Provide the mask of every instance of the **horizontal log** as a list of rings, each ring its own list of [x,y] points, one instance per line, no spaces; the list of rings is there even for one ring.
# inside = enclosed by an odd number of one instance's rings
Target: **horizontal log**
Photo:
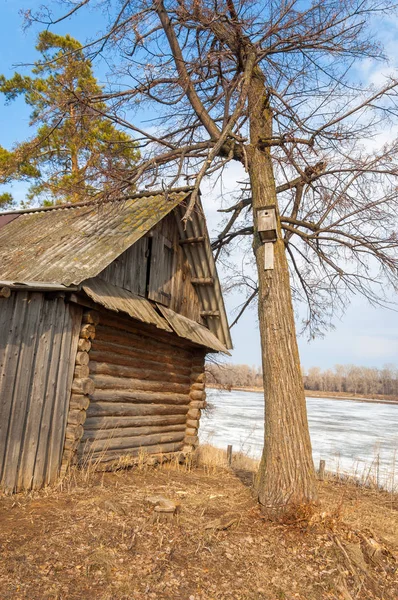
[[[87,414],[85,410],[83,410],[73,409],[69,411],[68,416],[68,425],[81,425],[85,422],[86,418],[86,414]]]
[[[206,400],[202,400],[204,401],[191,401],[189,405],[190,408],[195,408],[202,409],[206,408],[207,405]]]
[[[206,355],[201,356],[203,357],[197,358],[193,358],[191,365],[192,373],[196,373],[197,374],[206,372],[205,371],[205,363]]]
[[[205,311],[200,311],[200,316],[206,318],[208,317],[213,318],[219,318],[220,316],[220,312],[217,310],[203,310]]]
[[[88,365],[89,361],[89,355],[87,352],[79,351],[81,352],[77,352],[75,361],[76,365]]]
[[[89,366],[87,365],[78,365],[75,367],[74,374],[74,378],[78,379],[83,378],[87,378],[89,375]]]
[[[78,446],[80,443],[80,439],[76,439],[66,438],[64,444],[64,451],[72,450],[72,451],[76,450]]]
[[[177,355],[182,355],[191,360],[196,348],[190,345],[188,341],[182,338],[176,336],[176,334],[159,329],[155,329],[150,325],[150,331],[146,331],[147,326],[142,323],[135,321],[138,326],[118,328],[112,322],[108,323],[101,322],[95,331],[102,336],[109,335],[114,335],[118,337],[126,338],[138,344],[143,343],[147,346],[158,349],[160,353],[165,350],[170,353]],[[139,326],[144,325],[144,330]]]
[[[116,402],[95,402],[91,401],[87,413],[88,416],[137,416],[160,415],[170,415],[181,414],[186,415],[188,411],[188,407],[185,405],[163,405],[139,404]]]
[[[214,278],[212,277],[207,277],[199,278],[193,277],[195,278],[191,278],[191,282],[193,285],[204,286],[213,286],[214,284]]]
[[[186,436],[195,436],[197,433],[197,428],[187,428],[185,432]]]
[[[166,378],[168,382],[188,384],[190,383],[190,378],[186,373],[185,375],[165,368],[164,370],[154,369],[145,369],[140,366],[134,367],[104,362],[98,362],[91,360],[91,354],[90,356],[89,368],[92,373],[121,377],[126,377],[144,380],[161,381],[165,381]],[[140,363],[137,360],[137,365]]]
[[[191,385],[195,385],[196,383],[200,383],[205,381],[205,378],[203,373],[202,372],[202,376],[192,376],[192,374],[190,378],[191,384]]]
[[[186,418],[185,414],[174,414],[172,415],[155,415],[131,417],[127,416],[113,417],[115,416],[88,417],[85,423],[85,430],[101,429],[102,430],[122,428],[137,428],[156,425],[163,426],[167,426],[175,424],[183,424],[185,427]]]
[[[201,381],[205,382],[205,375],[204,368],[202,367],[195,367],[191,365],[191,378],[194,378],[197,382]]]
[[[195,349],[192,353],[192,362],[193,366],[198,367],[204,367],[204,364],[207,352],[204,348],[200,347]]]
[[[196,382],[192,384],[191,385],[191,390],[195,390],[202,391],[205,389],[205,384],[200,382]]]
[[[102,463],[116,462],[119,458],[126,457],[127,460],[130,457],[135,458],[143,453],[148,455],[157,454],[165,454],[179,451],[183,446],[183,442],[162,444],[151,446],[147,446],[144,448],[140,448],[122,449],[105,452],[100,451],[89,454],[91,462]],[[79,452],[82,448],[82,445],[79,446]]]
[[[188,455],[192,454],[193,448],[194,450],[193,446],[189,445],[186,445],[185,442],[181,449],[181,452],[184,454]]]
[[[95,326],[99,324],[100,318],[99,312],[94,310],[88,310],[83,313],[82,322],[85,324],[91,324]]]
[[[153,392],[134,390],[116,390],[112,388],[108,390],[96,388],[92,398],[95,401],[105,401],[110,403],[119,402],[133,403],[156,404],[184,405],[188,408],[190,401],[188,395],[184,394],[161,392]]]
[[[11,295],[11,290],[9,287],[5,286],[1,287],[0,288],[0,297],[8,299]]]
[[[199,420],[197,419],[187,419],[186,424],[187,427],[196,428],[196,430],[199,426]]]
[[[174,334],[160,329],[154,329],[153,325],[147,324],[139,321],[135,321],[128,317],[124,318],[114,313],[108,311],[104,313],[100,311],[100,326],[107,326],[114,330],[118,330],[124,334],[129,333],[140,336],[141,338],[156,339],[156,341],[165,343],[168,347],[179,348],[187,352],[187,341],[178,337]],[[190,352],[197,350],[191,347]]]
[[[77,394],[72,394],[70,400],[69,408],[72,409],[86,410],[88,408],[90,401],[89,397],[87,395]]]
[[[174,432],[172,431],[181,432],[186,431],[185,424],[186,423],[166,425],[165,424],[153,426],[139,427],[120,427],[112,429],[87,429],[87,420],[85,428],[82,438],[83,441],[87,440],[91,441],[99,439],[109,439],[125,437],[131,437],[156,434]]]
[[[67,425],[66,430],[65,438],[68,439],[80,439],[84,433],[84,429],[82,425]]]
[[[206,396],[205,392],[204,391],[192,390],[189,394],[190,399],[194,401],[197,400],[202,401],[200,400],[205,400]]]
[[[62,460],[62,467],[69,466],[71,459],[75,453],[75,450],[70,448],[65,448],[63,453]]]
[[[158,434],[129,437],[122,437],[99,440],[82,442],[83,447],[85,445],[84,452],[95,453],[93,452],[103,451],[105,452],[114,450],[134,448],[143,448],[150,446],[166,443],[175,443],[182,442],[185,435],[185,431],[179,432],[162,433]]]
[[[191,365],[192,359],[191,352],[182,348],[172,346],[164,342],[159,342],[152,338],[147,338],[139,334],[125,333],[112,328],[99,325],[96,329],[96,338],[101,341],[126,346],[130,348],[145,350],[157,355],[170,357],[184,363]]]
[[[77,454],[76,449],[65,449],[62,457],[62,461],[60,473],[61,478],[68,470],[71,466],[76,464],[77,462]]]
[[[95,338],[96,332],[95,326],[91,324],[83,324],[80,331],[79,337],[85,339],[89,339],[93,340]]]
[[[200,418],[201,412],[199,409],[193,408],[192,409],[190,408],[187,414],[187,418],[190,419],[199,420]]]
[[[193,446],[197,446],[199,442],[198,436],[194,436],[188,435],[184,438],[184,443],[187,444],[189,444]]]
[[[136,379],[124,377],[115,377],[107,375],[96,374],[92,373],[91,376],[95,384],[96,389],[107,390],[123,390],[130,391],[134,390],[145,392],[145,391],[157,393],[164,392],[181,394],[186,396],[185,402],[189,402],[189,398],[190,388],[189,384],[184,384],[169,382],[166,376],[164,381],[157,381],[143,380],[139,378]]]
[[[125,352],[113,352],[113,348],[107,348],[105,343],[103,348],[98,347],[90,351],[90,362],[98,362],[124,366],[135,368],[139,368],[152,370],[156,369],[160,373],[167,373],[170,371],[174,372],[183,376],[189,376],[189,369],[185,366],[181,366],[171,363],[163,362],[148,358],[148,354],[144,357],[137,356],[134,351]]]
[[[200,244],[204,242],[205,240],[205,236],[198,236],[196,237],[189,237],[178,241],[180,245],[193,244]]]
[[[83,379],[74,379],[72,383],[72,393],[81,394],[85,394],[92,395],[95,390],[95,385],[93,380],[89,378],[85,378]]]
[[[91,348],[91,341],[87,339],[81,338],[79,338],[78,343],[78,351],[89,352]]]

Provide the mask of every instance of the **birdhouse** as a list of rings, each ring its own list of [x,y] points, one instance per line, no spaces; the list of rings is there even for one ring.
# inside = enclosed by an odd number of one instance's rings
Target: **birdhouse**
[[[257,209],[258,231],[260,238],[263,243],[271,242],[275,242],[277,239],[277,227],[276,210],[274,206],[268,206]]]

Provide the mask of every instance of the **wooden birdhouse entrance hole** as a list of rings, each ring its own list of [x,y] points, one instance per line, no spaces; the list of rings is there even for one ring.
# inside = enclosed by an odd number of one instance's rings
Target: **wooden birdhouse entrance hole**
[[[257,215],[258,219],[258,231],[260,238],[263,243],[269,242],[273,242],[277,240],[277,228],[276,211],[275,207],[271,206],[269,207],[265,207],[258,209]]]

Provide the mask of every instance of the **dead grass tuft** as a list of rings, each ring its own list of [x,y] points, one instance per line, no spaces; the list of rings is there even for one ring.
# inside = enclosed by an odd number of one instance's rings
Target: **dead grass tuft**
[[[196,459],[198,466],[203,467],[206,471],[214,473],[219,469],[228,469],[227,456],[226,450],[215,447],[209,444],[204,444],[199,446],[196,452]],[[240,470],[254,473],[258,470],[259,461],[248,456],[242,452],[234,452],[232,456],[232,463],[231,467],[235,470]]]
[[[86,562],[86,573],[87,577],[105,577],[108,581],[111,577],[112,573],[116,566],[116,562],[114,552],[108,548],[98,548],[87,557]]]
[[[221,469],[226,469],[228,468],[226,451],[222,449],[214,447],[208,444],[205,444],[198,447],[195,453],[195,459],[198,466],[203,468],[206,472],[210,473],[214,473]]]

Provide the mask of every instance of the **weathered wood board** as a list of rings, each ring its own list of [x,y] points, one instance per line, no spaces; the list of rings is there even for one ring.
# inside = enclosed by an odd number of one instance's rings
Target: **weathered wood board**
[[[170,214],[151,230],[150,234],[140,239],[130,248],[122,254],[97,276],[116,286],[124,288],[134,293],[165,305],[182,315],[201,323],[202,319],[200,315],[201,306],[195,285],[191,283],[191,269],[185,253],[179,242],[179,235],[175,214]]]
[[[108,267],[101,272],[98,277],[116,286],[121,287],[141,296],[145,296],[146,289],[147,267],[148,258],[147,254],[149,237],[143,237],[111,263]]]
[[[0,300],[0,488],[10,493],[54,482],[58,475],[64,441],[66,416],[68,408],[77,344],[77,334],[82,312],[80,307],[65,303],[63,298],[59,297],[49,299],[44,293],[20,291],[12,294],[10,298]]]

